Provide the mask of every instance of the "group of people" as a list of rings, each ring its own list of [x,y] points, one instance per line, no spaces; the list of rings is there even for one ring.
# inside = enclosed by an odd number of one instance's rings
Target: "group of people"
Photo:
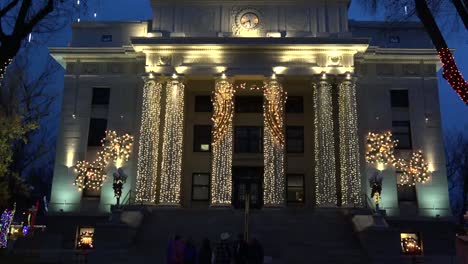
[[[213,250],[212,249],[210,239],[204,238],[198,251],[193,240],[191,239],[183,239],[178,235],[175,236],[173,240],[170,241],[167,250],[167,264],[264,264],[264,253],[263,248],[257,239],[254,238],[247,242],[240,233],[235,241],[231,241],[231,235],[228,233],[222,233],[220,236],[220,241],[215,244]]]

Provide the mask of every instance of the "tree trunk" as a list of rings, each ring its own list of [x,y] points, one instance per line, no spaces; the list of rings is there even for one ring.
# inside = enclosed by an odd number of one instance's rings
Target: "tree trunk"
[[[465,27],[465,29],[468,29],[468,9],[467,11],[468,6],[465,6],[462,2],[461,0],[451,0],[452,3],[455,7]]]
[[[432,42],[439,54],[439,56],[443,64],[443,77],[455,91],[465,103],[468,106],[468,82],[464,79],[459,70],[443,36],[427,4],[426,0],[414,0],[417,15],[422,23]]]

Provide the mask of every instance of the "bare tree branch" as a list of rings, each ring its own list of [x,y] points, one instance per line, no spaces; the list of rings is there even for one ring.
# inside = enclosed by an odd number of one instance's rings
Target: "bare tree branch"
[[[14,0],[11,2],[6,6],[2,9],[0,9],[0,18],[1,18],[7,13],[14,7],[18,4],[19,0]]]

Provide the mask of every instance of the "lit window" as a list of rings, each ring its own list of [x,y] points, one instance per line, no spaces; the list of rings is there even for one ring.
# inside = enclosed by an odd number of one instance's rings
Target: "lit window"
[[[194,152],[207,152],[211,151],[211,126],[209,125],[195,125],[194,128]]]
[[[400,235],[402,252],[407,255],[420,255],[422,254],[422,250],[421,241],[418,234],[414,233],[401,233]]]
[[[78,231],[77,241],[76,246],[77,249],[93,249],[94,247],[94,228],[90,227],[80,227]]]
[[[193,175],[192,190],[192,200],[197,201],[208,201],[209,199],[210,187],[210,174],[206,173],[194,173]]]
[[[303,203],[304,201],[304,175],[302,174],[287,174],[287,201],[290,203]]]

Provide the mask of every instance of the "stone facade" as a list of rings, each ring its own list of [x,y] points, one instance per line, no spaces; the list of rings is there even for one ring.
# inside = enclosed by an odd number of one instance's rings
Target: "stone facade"
[[[450,216],[436,75],[438,58],[419,24],[389,25],[384,23],[347,21],[348,1],[282,1],[216,1],[154,0],[152,4],[155,16],[149,23],[80,23],[73,26],[73,41],[68,48],[51,48],[51,54],[66,68],[61,124],[51,199],[51,210],[71,212],[84,211],[108,211],[114,200],[111,180],[106,181],[99,193],[86,196],[72,185],[76,175],[72,167],[80,160],[91,160],[96,154],[97,148],[89,145],[91,119],[106,119],[106,128],[134,135],[136,140],[131,158],[123,166],[130,177],[124,191],[141,189],[137,180],[150,177],[151,190],[140,195],[139,202],[182,206],[187,208],[217,206],[213,199],[215,184],[233,184],[227,190],[233,199],[239,194],[240,182],[220,180],[213,172],[215,153],[195,151],[194,130],[196,126],[212,126],[213,112],[196,111],[196,96],[211,96],[224,76],[237,89],[236,96],[266,97],[265,93],[255,87],[273,88],[272,79],[278,82],[290,98],[302,98],[303,112],[283,114],[282,133],[286,140],[286,151],[273,152],[285,159],[282,167],[275,167],[275,178],[284,169],[283,180],[268,181],[264,152],[266,122],[264,111],[240,112],[234,109],[230,132],[234,138],[228,146],[234,147],[236,127],[259,127],[263,129],[262,151],[246,153],[220,148],[223,155],[230,155],[228,169],[256,167],[263,171],[255,184],[261,185],[259,197],[265,205],[304,207],[347,205],[362,206],[369,195],[368,180],[374,169],[366,165],[364,160],[365,138],[368,132],[392,130],[396,121],[409,124],[411,148],[398,151],[397,156],[408,156],[412,150],[423,150],[434,173],[429,182],[415,187],[416,198],[402,199],[397,186],[397,176],[394,169],[386,168],[383,173],[384,178],[381,207],[391,215],[419,214],[426,216]],[[298,203],[287,202],[288,185],[287,178],[291,174],[303,176],[303,196]],[[210,196],[204,202],[194,198],[194,178],[197,173],[209,173]],[[303,151],[296,153],[288,152],[287,127],[303,127]],[[409,107],[391,107],[391,90],[408,90]],[[143,111],[148,107],[158,107],[157,123],[147,139],[141,132],[147,128],[148,117]],[[98,106],[92,102],[94,88],[110,88],[108,104]],[[156,156],[150,160],[141,154],[145,147]],[[145,99],[149,92],[153,93],[153,101]],[[147,166],[152,166],[152,176],[147,173]],[[110,165],[109,175],[115,170],[115,165]],[[158,84],[161,90],[153,91]]]

